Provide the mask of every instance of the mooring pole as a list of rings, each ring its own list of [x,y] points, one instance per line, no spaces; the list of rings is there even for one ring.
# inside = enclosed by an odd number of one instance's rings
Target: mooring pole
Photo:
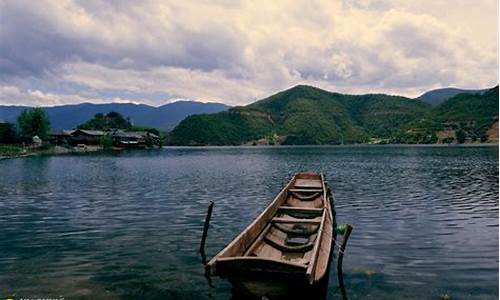
[[[342,268],[342,264],[344,253],[347,243],[348,239],[353,228],[350,224],[346,224],[346,230],[344,234],[342,244],[339,251],[339,254],[337,266],[337,270],[339,285],[342,293],[343,299],[347,299],[347,297],[345,288],[344,284]]]
[[[199,250],[202,258],[202,261],[204,265],[206,264],[205,245],[207,235],[211,217],[214,204],[214,202],[210,201],[207,212],[204,225],[202,237]]]
[[[327,183],[324,184],[327,186],[327,195],[330,202],[330,206],[332,211],[333,223],[333,228],[337,228],[336,216],[336,212],[334,200],[333,193]],[[337,241],[337,230],[334,230],[333,233],[333,237],[334,241]]]

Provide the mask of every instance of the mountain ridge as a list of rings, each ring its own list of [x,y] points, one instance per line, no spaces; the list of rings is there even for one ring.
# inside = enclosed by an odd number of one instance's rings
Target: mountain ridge
[[[327,91],[311,86],[299,85],[244,106],[234,107],[225,112],[213,114],[193,115],[180,122],[171,133],[169,142],[174,145],[227,145],[256,144],[329,144],[378,142],[395,143],[428,143],[458,141],[485,141],[485,133],[498,117],[498,86],[481,93],[457,94],[439,105],[434,106],[417,98],[380,94],[348,95]]]
[[[51,121],[51,127],[58,129],[71,129],[93,117],[97,113],[107,113],[113,111],[119,112],[125,117],[129,117],[132,123],[142,126],[153,127],[166,130],[174,127],[183,119],[189,115],[203,113],[214,113],[226,110],[230,107],[221,103],[208,103],[184,100],[174,102],[165,104],[157,107],[144,104],[126,103],[106,103],[98,104],[85,102],[84,103],[42,107],[47,113]],[[30,106],[0,105],[0,121],[15,123],[18,115],[25,109],[31,108]]]
[[[427,91],[418,97],[416,98],[426,102],[434,106],[436,106],[455,96],[459,94],[469,94],[484,93],[489,89],[464,89],[452,87],[448,87],[446,88],[440,88],[432,90]]]
[[[426,110],[430,109],[430,105],[419,100],[398,96],[391,96],[382,94],[348,95],[326,91],[312,86],[298,85],[247,105],[235,107],[226,112],[209,115],[191,116],[182,121],[172,132],[171,139],[172,144],[189,145],[202,145],[209,144],[220,145],[231,144],[235,145],[249,142],[267,137],[271,141],[277,137],[284,144],[319,144],[366,143],[373,134],[388,138],[392,131],[393,125],[408,121],[422,115]],[[373,115],[384,114],[384,118],[378,118]],[[370,107],[366,107],[365,102],[371,103]]]

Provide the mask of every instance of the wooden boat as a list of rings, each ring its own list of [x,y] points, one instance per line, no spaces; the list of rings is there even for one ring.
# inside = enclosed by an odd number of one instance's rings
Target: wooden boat
[[[323,297],[326,293],[330,261],[335,235],[335,213],[329,198],[331,194],[326,184],[322,174],[312,173],[300,173],[295,175],[270,204],[244,231],[231,242],[206,265],[207,274],[227,278],[240,295],[249,295],[262,299],[279,299]]]

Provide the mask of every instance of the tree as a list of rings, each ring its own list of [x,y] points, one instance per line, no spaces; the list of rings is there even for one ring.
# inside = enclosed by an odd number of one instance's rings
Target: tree
[[[113,141],[111,137],[107,135],[100,137],[100,145],[107,149],[107,148],[111,148],[113,145]]]
[[[82,124],[77,127],[81,129],[96,130],[102,130],[106,131],[112,129],[129,129],[132,125],[119,113],[115,112],[111,112],[105,115],[101,113],[94,114],[94,117],[83,124]]]
[[[456,135],[458,143],[464,143],[466,139],[466,132],[465,134],[464,130],[460,129],[456,132]]]
[[[31,140],[32,136],[37,136],[44,140],[47,138],[50,127],[50,121],[44,110],[42,108],[36,107],[36,108],[24,110],[19,116],[17,120],[18,129],[22,138],[26,140]]]
[[[134,125],[129,128],[129,131],[143,131],[154,134],[158,136],[160,136],[160,131],[158,129],[150,127],[146,127]]]
[[[0,144],[13,144],[18,142],[18,138],[15,127],[13,124],[9,123],[0,123]]]

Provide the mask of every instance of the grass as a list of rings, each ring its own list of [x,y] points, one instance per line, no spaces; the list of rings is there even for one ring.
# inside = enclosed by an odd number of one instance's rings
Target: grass
[[[18,145],[0,145],[0,156],[11,156],[20,155],[23,151],[23,147]]]
[[[44,145],[40,147],[36,148],[23,147],[22,145],[0,145],[0,157],[10,157],[36,155],[46,155],[55,154],[55,147],[52,145]]]

